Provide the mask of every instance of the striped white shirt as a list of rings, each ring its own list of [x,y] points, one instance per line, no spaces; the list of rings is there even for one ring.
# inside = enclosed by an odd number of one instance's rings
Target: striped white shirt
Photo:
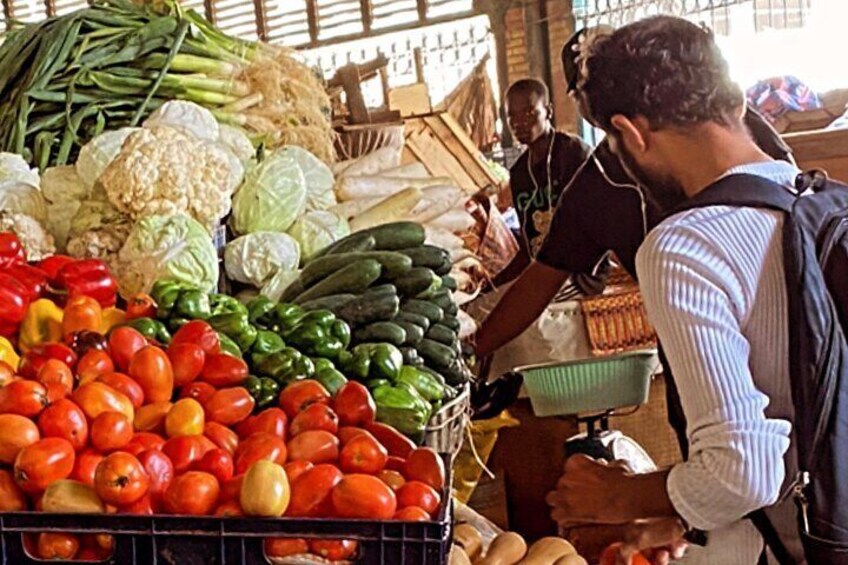
[[[667,484],[670,499],[678,513],[693,527],[713,532],[708,550],[699,553],[712,563],[749,565],[755,563],[763,541],[750,523],[741,519],[749,512],[774,503],[796,470],[794,450],[790,450],[793,414],[788,373],[788,324],[781,235],[782,213],[759,209],[712,206],[680,213],[666,220],[648,235],[637,256],[637,270],[645,305],[669,359],[687,419],[690,448],[689,460],[672,468]],[[792,188],[798,169],[784,162],[767,162],[738,167],[726,173],[753,173]],[[782,515],[777,528],[792,533],[791,502],[769,513]]]

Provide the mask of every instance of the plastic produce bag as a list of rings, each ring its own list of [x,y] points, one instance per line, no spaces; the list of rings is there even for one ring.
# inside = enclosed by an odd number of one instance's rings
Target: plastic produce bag
[[[470,499],[484,471],[485,466],[495,446],[498,436],[498,431],[504,428],[520,426],[520,422],[505,411],[498,416],[487,420],[471,421],[466,429],[468,435],[454,461],[453,468],[454,478],[453,487],[456,500],[464,504]]]

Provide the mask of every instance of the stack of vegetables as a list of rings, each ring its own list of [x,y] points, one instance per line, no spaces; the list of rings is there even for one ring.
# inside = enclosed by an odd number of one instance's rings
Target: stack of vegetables
[[[176,283],[160,282],[155,289],[160,304],[140,295],[129,301],[125,313],[114,308],[117,284],[102,262],[54,257],[28,266],[19,241],[7,238],[2,257],[0,310],[4,315],[0,345],[0,464],[9,467],[0,469],[0,512],[31,510],[79,513],[164,513],[231,516],[364,518],[427,521],[439,513],[445,486],[444,461],[431,449],[419,448],[395,429],[376,420],[377,404],[364,385],[337,377],[332,393],[316,379],[303,379],[290,368],[299,363],[308,371],[308,358],[283,349],[271,353],[281,342],[268,343],[270,330],[248,330],[251,313],[228,296],[212,296]],[[289,318],[294,309],[281,304],[261,314],[308,354],[341,357],[347,337],[345,325],[325,314]],[[28,540],[32,554],[45,559],[103,560],[109,556],[114,540],[109,536],[79,536],[53,532],[39,534]],[[358,549],[352,540],[266,540],[269,557],[311,552],[332,559],[351,559]],[[251,386],[248,364],[241,358],[238,344],[250,349],[250,361],[283,383],[263,408],[246,387]],[[167,326],[155,323],[160,312],[168,321]],[[329,366],[312,371],[319,377]],[[42,287],[37,275],[48,280]]]
[[[223,33],[192,10],[185,10],[174,0],[151,3],[126,0],[98,0],[85,9],[14,28],[4,39],[0,52],[0,150],[24,155],[27,161],[43,170],[50,166],[71,164],[84,144],[104,131],[137,126],[151,112],[170,99],[190,100],[212,110],[222,122],[244,127],[268,146],[296,145],[304,147],[328,163],[334,161],[328,100],[321,80],[314,70],[303,64],[294,52],[278,46],[239,40]]]

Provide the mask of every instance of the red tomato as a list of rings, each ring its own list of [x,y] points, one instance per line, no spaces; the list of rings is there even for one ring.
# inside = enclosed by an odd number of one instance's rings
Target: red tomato
[[[307,461],[290,461],[284,465],[284,470],[291,485],[299,477],[308,470],[314,468],[313,464]]]
[[[375,475],[384,469],[388,456],[386,449],[369,434],[362,434],[350,440],[342,450],[339,457],[340,467],[345,473],[361,473]]]
[[[241,385],[248,376],[248,366],[242,359],[221,353],[207,355],[200,375],[200,379],[218,388],[232,387]]]
[[[374,476],[358,474],[345,475],[340,483],[333,489],[332,498],[336,516],[340,518],[358,518],[384,520],[390,519],[396,511],[397,501],[394,492],[384,483]]]
[[[234,459],[235,465],[235,473],[240,475],[246,472],[254,462],[261,460],[269,460],[280,465],[285,463],[287,455],[287,447],[284,441],[280,438],[264,432],[259,432],[249,437],[240,443],[236,451]]]
[[[49,403],[46,387],[38,382],[30,380],[18,380],[10,383],[0,389],[0,413],[7,414],[16,414],[30,418],[37,416]]]
[[[358,545],[356,541],[348,540],[333,540],[315,539],[309,541],[309,548],[311,553],[322,557],[330,561],[334,561],[347,560],[353,558],[357,551]]]
[[[166,441],[162,448],[162,452],[170,459],[173,464],[175,472],[179,474],[189,470],[193,464],[201,459],[208,450],[206,443],[201,440],[202,436],[177,436]]]
[[[337,438],[331,433],[321,430],[313,430],[304,432],[290,440],[288,444],[289,455],[292,460],[304,460],[316,464],[337,462],[339,454],[339,443]]]
[[[207,422],[204,427],[204,436],[213,442],[217,447],[226,451],[232,456],[235,452],[239,443],[239,436],[233,431],[225,426],[216,422]]]
[[[293,419],[301,411],[310,405],[315,403],[330,404],[331,398],[329,392],[317,381],[308,379],[295,382],[289,385],[280,393],[279,402],[280,407],[285,411],[289,419]]]
[[[146,404],[135,411],[134,427],[136,431],[164,435],[165,431],[165,424],[167,416],[173,406],[172,402],[156,402],[158,403]]]
[[[397,521],[418,522],[428,521],[431,519],[429,514],[421,508],[414,506],[409,506],[397,511],[392,519]]]
[[[222,503],[215,509],[214,516],[227,517],[240,517],[244,516],[244,513],[239,502],[236,500],[231,500]]]
[[[103,460],[104,456],[93,449],[87,448],[77,454],[75,458],[75,462],[73,470],[69,478],[80,482],[90,486],[94,485],[95,472],[99,463]]]
[[[309,547],[305,539],[295,538],[266,538],[264,541],[264,548],[266,557],[286,557],[296,555],[309,554]]]
[[[285,412],[279,408],[274,407],[263,410],[260,414],[248,418],[237,425],[236,430],[240,438],[245,438],[258,432],[266,432],[281,438],[285,440],[288,427],[288,418]]]
[[[76,554],[75,561],[88,562],[101,562],[111,558],[111,552],[98,547],[84,547]]]
[[[105,503],[120,506],[128,505],[135,502],[147,493],[149,485],[149,478],[142,465],[136,457],[124,452],[116,452],[106,456],[96,468],[94,488],[97,494]]]
[[[146,346],[134,354],[130,363],[128,374],[137,381],[144,391],[146,401],[152,403],[170,401],[173,395],[174,383],[174,376],[170,361],[163,350],[155,346]]]
[[[111,372],[97,376],[96,381],[107,385],[129,398],[134,408],[138,410],[145,402],[144,392],[140,385],[133,379],[123,373]]]
[[[296,436],[303,432],[311,430],[324,430],[336,435],[338,431],[338,418],[334,411],[328,406],[324,404],[313,404],[301,411],[292,421],[290,431],[292,436]]]
[[[241,487],[244,477],[244,473],[233,477],[221,485],[221,488],[219,497],[220,501],[225,502],[234,501],[239,502]]]
[[[206,322],[199,320],[193,320],[181,327],[173,337],[171,345],[183,343],[189,343],[200,346],[206,354],[216,354],[221,352],[219,338],[215,330]]]
[[[78,538],[74,535],[63,533],[40,533],[38,539],[37,546],[39,558],[47,560],[72,560],[77,555],[80,546]]]
[[[54,382],[44,385],[47,392],[48,403],[51,404],[63,398],[67,398],[70,394],[72,392],[63,385],[59,383]]]
[[[404,466],[403,474],[408,481],[419,481],[429,485],[440,492],[445,487],[445,467],[442,458],[433,450],[426,447],[422,447],[414,450],[408,457]]]
[[[14,480],[13,474],[9,471],[4,469],[0,469],[0,512],[15,512],[27,510],[28,504],[26,496],[22,490],[18,487]]]
[[[399,457],[405,460],[416,447],[415,443],[392,427],[382,423],[374,422],[364,428],[375,437],[387,450],[390,456]]]
[[[337,435],[340,441],[341,446],[344,447],[350,440],[359,435],[367,434],[370,435],[367,431],[361,428],[354,427],[350,426],[344,426],[338,429]]]
[[[161,450],[165,442],[163,438],[157,434],[145,432],[136,432],[133,436],[128,445],[124,447],[123,451],[138,456],[139,453],[150,449]]]
[[[328,517],[332,515],[332,490],[343,478],[342,472],[333,465],[321,464],[306,471],[295,480],[291,480],[291,496],[286,515],[294,517]]]
[[[23,357],[18,371],[21,376],[26,379],[34,379],[42,366],[49,359],[56,359],[62,361],[69,367],[73,369],[77,363],[77,356],[71,348],[61,343],[49,343],[32,347]]]
[[[397,492],[400,487],[404,485],[406,481],[400,472],[391,470],[384,470],[376,475],[394,491]]]
[[[117,512],[120,513],[142,515],[150,515],[154,514],[153,506],[151,500],[150,494],[145,494],[145,495],[133,503],[118,508]]]
[[[418,507],[424,509],[429,515],[433,515],[438,511],[441,500],[439,493],[430,486],[419,481],[409,481],[398,489],[397,494],[398,507],[402,509],[408,507]]]
[[[46,438],[38,441],[20,450],[15,460],[14,467],[15,480],[20,488],[28,494],[36,494],[46,489],[51,483],[68,477],[74,468],[75,456],[73,445],[67,440],[60,438]]]
[[[403,474],[405,468],[406,460],[398,457],[393,456],[389,456],[386,464],[385,469],[399,472],[399,473]]]
[[[80,359],[76,369],[77,375],[81,383],[86,383],[96,379],[100,376],[115,372],[115,367],[114,362],[107,352],[96,349],[89,349]]]
[[[83,411],[89,420],[93,420],[103,412],[112,411],[123,413],[131,421],[134,417],[134,408],[129,398],[106,384],[98,382],[93,382],[78,387],[73,393],[71,398]]]
[[[39,429],[34,422],[28,418],[15,414],[0,414],[0,463],[7,464],[12,464],[21,449],[36,442],[40,439]]]
[[[158,508],[166,490],[173,480],[175,473],[173,464],[168,456],[161,451],[155,450],[148,450],[138,454],[138,459],[149,479],[149,484],[147,493],[150,497],[153,507]]]
[[[60,399],[44,409],[38,418],[38,426],[42,437],[57,437],[69,441],[75,450],[79,451],[86,446],[89,436],[89,427],[84,413],[80,407],[70,400],[66,399]]]
[[[250,395],[248,391],[242,387],[234,387],[219,390],[212,395],[204,405],[207,419],[225,425],[233,425],[247,418],[253,410],[255,405],[255,400]]]
[[[168,347],[167,354],[172,365],[174,376],[174,385],[178,387],[186,385],[194,381],[200,374],[203,369],[206,356],[205,352],[199,345],[191,343],[176,343]]]
[[[221,484],[233,477],[234,469],[234,464],[232,456],[226,451],[219,448],[208,451],[200,461],[195,464],[193,470],[202,471],[212,474]]]
[[[35,380],[46,386],[54,383],[59,385],[66,390],[68,394],[74,389],[74,377],[70,368],[62,361],[55,359],[48,359],[39,370]]]
[[[333,400],[333,405],[339,417],[340,424],[344,426],[365,426],[373,422],[376,414],[376,405],[368,389],[360,383],[353,381],[349,381],[338,390]]]
[[[216,478],[208,473],[197,471],[189,471],[175,478],[166,491],[164,499],[166,511],[173,514],[202,515],[209,515],[214,509],[219,496],[220,487]]]
[[[198,401],[201,405],[205,406],[209,399],[215,394],[216,390],[212,385],[204,382],[193,382],[188,385],[183,387],[180,392],[179,398],[192,398]]]
[[[116,412],[103,412],[92,422],[91,431],[91,445],[100,452],[107,453],[124,448],[133,439],[133,425],[123,414]]]
[[[128,326],[120,326],[115,328],[109,333],[108,340],[109,352],[116,366],[120,371],[125,372],[129,369],[130,363],[134,355],[143,348],[148,345],[146,338],[138,331]]]
[[[619,561],[619,551],[623,543],[615,543],[606,548],[603,552],[600,558],[600,565],[616,565]],[[638,552],[630,557],[630,565],[650,565],[650,562],[646,559],[642,553]]]

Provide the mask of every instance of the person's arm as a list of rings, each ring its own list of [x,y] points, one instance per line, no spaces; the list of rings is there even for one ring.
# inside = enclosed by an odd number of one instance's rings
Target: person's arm
[[[506,292],[489,316],[484,320],[476,336],[476,350],[478,357],[484,357],[492,353],[525,331],[543,312],[567,279],[568,274],[535,261],[533,261]]]
[[[530,263],[530,259],[524,245],[520,243],[518,251],[509,264],[496,275],[492,280],[492,286],[496,288],[509,283],[516,279],[526,270]]]

